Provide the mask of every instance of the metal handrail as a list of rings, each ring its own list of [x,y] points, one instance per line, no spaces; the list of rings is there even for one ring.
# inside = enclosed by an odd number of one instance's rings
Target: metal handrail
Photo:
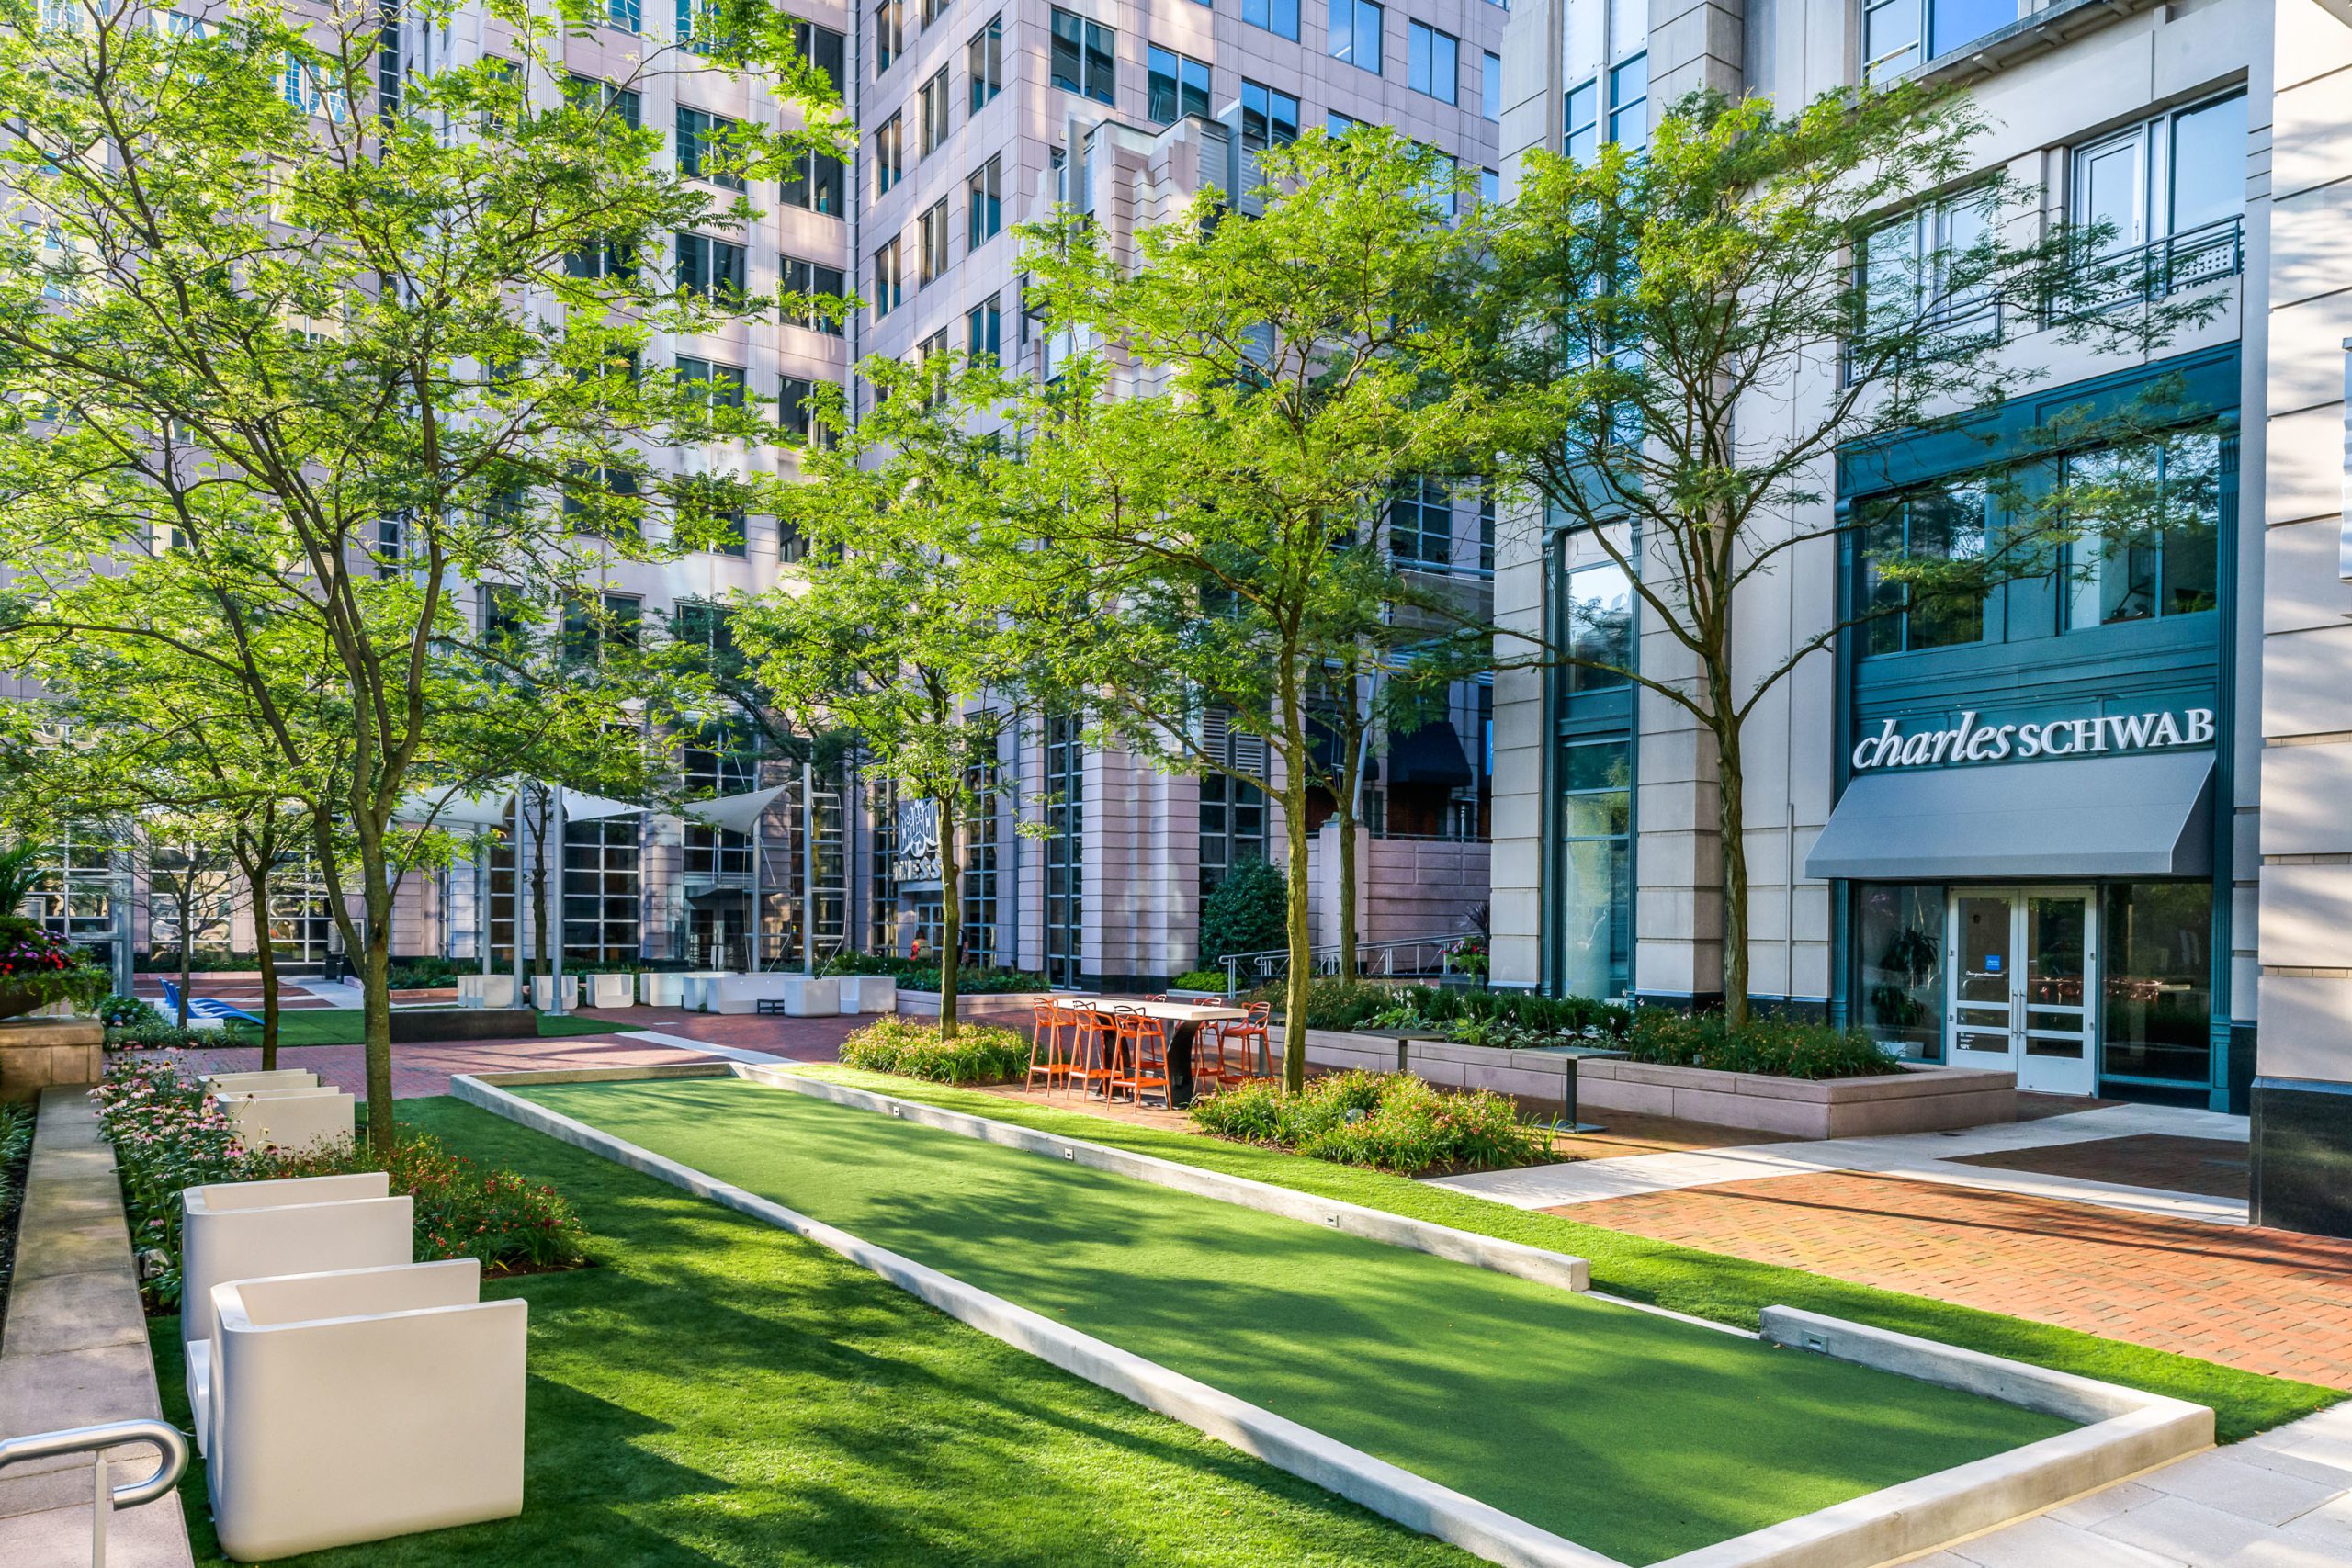
[[[92,1568],[104,1568],[108,1519],[112,1510],[140,1506],[171,1494],[186,1471],[189,1458],[188,1440],[177,1428],[158,1418],[137,1418],[57,1430],[0,1440],[0,1470],[12,1463],[85,1452],[94,1455]],[[123,1485],[111,1485],[106,1450],[119,1445],[141,1441],[156,1444],[160,1459],[152,1475]]]
[[[1451,974],[1452,966],[1447,949],[1466,939],[1482,937],[1487,933],[1473,930],[1453,933],[1356,944],[1360,973],[1390,976]],[[1289,958],[1288,948],[1223,954],[1216,961],[1226,969],[1228,992],[1239,990],[1239,968],[1245,962],[1252,965],[1253,978],[1261,982],[1275,978],[1275,964]],[[1338,943],[1310,945],[1307,955],[1315,974],[1337,974],[1340,947]],[[1400,969],[1396,961],[1397,953],[1437,948],[1440,964],[1434,971],[1415,964]]]

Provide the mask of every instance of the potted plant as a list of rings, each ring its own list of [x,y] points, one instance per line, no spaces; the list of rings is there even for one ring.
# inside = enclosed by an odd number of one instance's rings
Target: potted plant
[[[58,940],[31,920],[14,913],[34,890],[39,878],[36,845],[21,844],[0,853],[0,1019],[18,1017],[60,1001],[70,1001],[85,1010],[95,1008],[112,990],[109,976],[85,962],[81,951]]]

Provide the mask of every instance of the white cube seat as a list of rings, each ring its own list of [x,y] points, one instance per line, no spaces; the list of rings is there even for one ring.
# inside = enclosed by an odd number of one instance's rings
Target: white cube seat
[[[248,1092],[266,1089],[320,1087],[317,1073],[303,1069],[276,1069],[267,1071],[235,1072],[209,1075],[202,1079],[204,1088],[216,1095],[226,1092]]]
[[[480,1302],[480,1263],[469,1259],[235,1280],[213,1287],[217,1327],[207,1483],[223,1553],[239,1561],[263,1560],[518,1515],[523,1504],[526,1307],[523,1301]]]
[[[356,1096],[329,1087],[228,1090],[216,1096],[220,1110],[243,1143],[252,1148],[271,1147],[299,1152],[322,1144],[347,1147],[353,1140],[356,1119]]]
[[[843,976],[837,977],[839,995],[838,1011],[842,1015],[888,1012],[895,1010],[897,978],[886,976]]]
[[[556,992],[555,976],[535,976],[531,977],[532,1004],[544,1012],[554,1007]],[[562,1008],[567,1010],[579,1007],[579,976],[568,974],[562,976]]]
[[[214,1287],[229,1280],[326,1269],[371,1268],[413,1260],[413,1203],[408,1195],[390,1196],[388,1175],[379,1171],[322,1177],[205,1185],[182,1190],[182,1334],[188,1390],[199,1447],[209,1438],[204,1416],[209,1404]]]
[[[638,999],[643,1006],[682,1008],[684,975],[673,971],[644,971],[638,974]]]
[[[589,987],[588,1005],[594,1008],[625,1008],[634,1004],[634,976],[626,973],[599,973],[586,976]]]
[[[786,999],[786,984],[792,977],[778,974],[729,975],[707,982],[705,995],[707,1011],[736,1015],[755,1013],[761,1000],[783,1001]]]
[[[736,977],[731,971],[690,971],[680,975],[680,1005],[689,1010],[711,1010],[712,991],[717,982]]]

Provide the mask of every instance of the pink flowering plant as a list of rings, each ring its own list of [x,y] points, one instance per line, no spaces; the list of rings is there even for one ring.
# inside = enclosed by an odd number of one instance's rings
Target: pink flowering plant
[[[11,1016],[63,1000],[85,1011],[96,1009],[112,989],[107,973],[87,961],[82,950],[65,943],[28,919],[0,916],[0,1017]]]
[[[422,1260],[473,1256],[491,1272],[575,1268],[585,1261],[585,1231],[570,1204],[553,1189],[506,1171],[490,1170],[454,1154],[426,1134],[404,1130],[389,1159],[364,1147],[299,1152],[244,1146],[197,1075],[167,1059],[141,1056],[116,1060],[95,1092],[102,1128],[112,1142],[151,1309],[176,1310],[180,1292],[181,1191],[190,1186],[384,1169],[394,1191],[414,1196],[416,1257]]]

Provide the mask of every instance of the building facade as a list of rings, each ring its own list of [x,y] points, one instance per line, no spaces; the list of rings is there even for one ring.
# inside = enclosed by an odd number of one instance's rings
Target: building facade
[[[2048,375],[1961,437],[1848,452],[1818,480],[1819,506],[1779,524],[1808,538],[1743,592],[1740,660],[1759,671],[1863,609],[1892,609],[1842,634],[1764,699],[1746,736],[1751,991],[1759,1003],[1858,1026],[1909,1059],[2015,1069],[2022,1088],[2243,1111],[2332,1149],[2337,1193],[2352,1146],[2346,964],[2336,812],[2346,783],[2341,662],[2329,658],[2347,609],[2331,556],[2341,519],[2343,319],[2321,257],[2347,230],[2324,191],[2341,175],[2346,22],[2312,0],[2208,0],[2186,5],[1701,4],[1555,0],[1514,10],[1505,48],[1505,183],[1521,151],[1636,141],[1662,107],[1702,85],[1794,105],[1845,84],[1905,74],[1963,84],[1986,118],[1976,172],[2005,171],[2039,198],[2028,224],[2103,223],[2162,297],[2201,291],[2215,313],[2144,358],[2100,355],[2050,341],[2032,320],[2000,324]],[[1577,671],[1506,673],[1497,683],[1496,976],[1503,984],[1702,1006],[1721,996],[1724,931],[1713,760],[1704,737],[1662,698]],[[1958,605],[1905,603],[1875,570],[1890,555],[1963,553],[1999,535],[2007,501],[1965,479],[1992,449],[2047,464],[2098,465],[2100,451],[2030,452],[2026,434],[2064,409],[2110,410],[2162,380],[2219,423],[2165,445],[2165,461],[2219,470],[2217,492],[2196,525]],[[1566,643],[1633,649],[1645,676],[1688,673],[1594,542],[1526,516],[1505,526],[1496,590],[1501,616]],[[2340,1197],[2326,1221],[2277,1164],[2256,1206],[2272,1222],[2352,1227]],[[1931,247],[1950,209],[1931,193],[1910,219]],[[2279,174],[2279,123],[2302,116],[2291,186]]]

